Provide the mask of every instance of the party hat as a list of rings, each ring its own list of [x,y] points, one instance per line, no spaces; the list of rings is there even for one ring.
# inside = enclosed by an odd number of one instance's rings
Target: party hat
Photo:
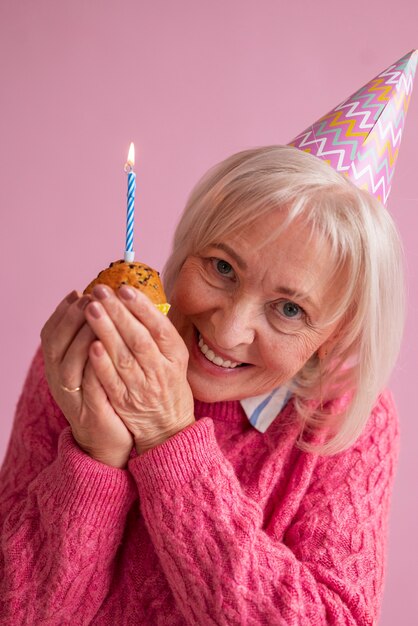
[[[310,153],[326,161],[336,170],[346,175],[359,187],[367,190],[386,205],[389,194],[412,90],[414,77],[418,59],[418,50],[413,50],[381,73],[290,142],[289,145]]]

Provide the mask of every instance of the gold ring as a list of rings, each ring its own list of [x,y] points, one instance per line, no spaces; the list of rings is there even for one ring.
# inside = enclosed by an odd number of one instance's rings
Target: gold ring
[[[74,393],[80,391],[82,387],[80,386],[79,386],[75,388],[69,388],[64,385],[61,384],[60,386],[62,390],[63,390],[70,393]]]

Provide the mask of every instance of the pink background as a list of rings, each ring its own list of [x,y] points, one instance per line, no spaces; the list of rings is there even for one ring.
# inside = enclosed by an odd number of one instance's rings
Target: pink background
[[[0,11],[1,116],[0,121],[0,239],[2,299],[0,331],[0,460],[5,452],[18,395],[43,324],[61,298],[74,288],[82,289],[98,271],[123,254],[126,182],[123,167],[130,140],[136,141],[138,156],[138,183],[135,243],[137,258],[160,268],[167,256],[174,227],[192,185],[209,166],[237,150],[265,144],[285,142],[418,44],[418,6],[416,0],[355,0],[345,5],[329,1],[297,2],[226,0],[105,1],[1,0]],[[417,313],[418,202],[415,148],[418,144],[418,77],[389,204],[404,239],[409,287],[409,316],[404,345],[391,385],[401,414],[402,446],[390,524],[389,565],[381,626],[412,625],[415,616],[417,537],[417,416],[411,407],[418,368],[416,319]]]

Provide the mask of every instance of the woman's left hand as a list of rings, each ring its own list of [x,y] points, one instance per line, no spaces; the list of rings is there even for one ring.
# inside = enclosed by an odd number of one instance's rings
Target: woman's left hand
[[[85,308],[86,319],[98,340],[92,343],[89,353],[90,362],[113,408],[133,435],[137,451],[141,453],[156,446],[194,422],[194,403],[191,389],[187,380],[188,351],[185,344],[170,320],[159,311],[144,294],[131,287],[123,286],[116,293],[108,286],[98,285],[93,290],[94,301]]]

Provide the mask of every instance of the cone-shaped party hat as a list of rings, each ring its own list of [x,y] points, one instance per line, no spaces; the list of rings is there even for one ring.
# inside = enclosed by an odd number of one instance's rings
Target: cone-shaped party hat
[[[289,145],[310,153],[326,161],[336,170],[346,175],[359,187],[367,190],[386,205],[389,194],[412,90],[414,77],[418,59],[418,50],[413,50],[392,65],[291,141]]]

